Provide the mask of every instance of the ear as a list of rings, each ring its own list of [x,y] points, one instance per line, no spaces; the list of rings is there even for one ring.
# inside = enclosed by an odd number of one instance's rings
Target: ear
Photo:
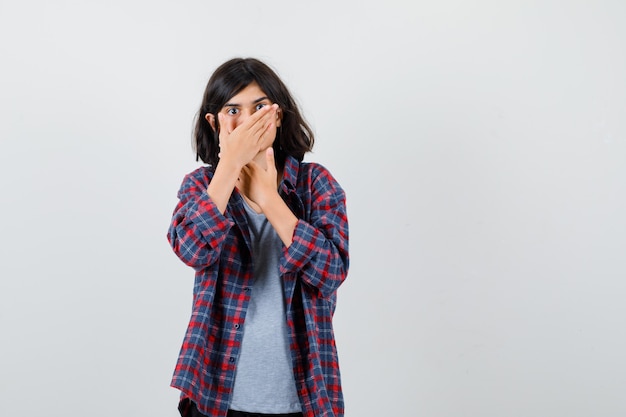
[[[281,126],[283,114],[281,109],[279,108],[278,108],[276,113],[277,119],[276,126],[277,128]]]
[[[212,128],[214,130],[216,129],[215,124],[215,117],[213,114],[209,113],[208,112],[205,116],[205,118]]]

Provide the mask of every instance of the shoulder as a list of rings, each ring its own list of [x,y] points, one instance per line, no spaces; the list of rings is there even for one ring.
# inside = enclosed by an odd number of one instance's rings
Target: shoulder
[[[343,194],[343,189],[330,171],[330,170],[321,164],[314,162],[301,162],[299,172],[298,179],[299,185],[306,185],[319,193],[338,193]]]
[[[202,166],[189,173],[185,175],[180,186],[179,195],[182,195],[190,192],[193,193],[198,191],[196,190],[205,190],[210,182],[213,175],[214,171],[213,167],[209,166]]]
[[[202,166],[192,171],[185,175],[183,180],[183,184],[189,182],[200,182],[204,183],[204,182],[208,183],[213,176],[214,170],[212,166]]]

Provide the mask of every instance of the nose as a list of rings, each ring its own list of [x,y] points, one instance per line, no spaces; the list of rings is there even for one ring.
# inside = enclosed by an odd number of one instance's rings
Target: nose
[[[239,113],[235,118],[231,119],[232,125],[232,129],[233,129],[244,123],[247,119],[251,117],[253,113],[251,110],[245,109],[241,109]]]
[[[252,114],[249,110],[241,110],[241,111],[238,118],[237,116],[236,122],[236,126],[238,126],[246,121]]]

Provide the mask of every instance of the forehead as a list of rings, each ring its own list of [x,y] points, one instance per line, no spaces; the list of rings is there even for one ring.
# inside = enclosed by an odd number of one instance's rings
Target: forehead
[[[235,104],[242,105],[249,104],[253,103],[257,101],[261,98],[268,97],[265,93],[256,82],[253,82],[228,100],[228,104]]]

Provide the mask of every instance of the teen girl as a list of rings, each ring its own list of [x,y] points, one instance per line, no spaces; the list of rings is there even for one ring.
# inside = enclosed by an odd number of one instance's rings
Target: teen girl
[[[344,192],[328,171],[318,164],[302,162],[304,154],[312,149],[314,137],[285,85],[267,65],[255,59],[233,59],[221,65],[211,77],[206,88],[195,128],[196,156],[208,165],[186,175],[178,193],[179,198],[168,233],[168,241],[180,259],[195,270],[192,313],[172,380],[172,386],[181,391],[180,412],[182,416],[290,416],[319,417],[343,416],[344,409],[337,355],[332,325],[337,290],[348,272],[348,227]]]

